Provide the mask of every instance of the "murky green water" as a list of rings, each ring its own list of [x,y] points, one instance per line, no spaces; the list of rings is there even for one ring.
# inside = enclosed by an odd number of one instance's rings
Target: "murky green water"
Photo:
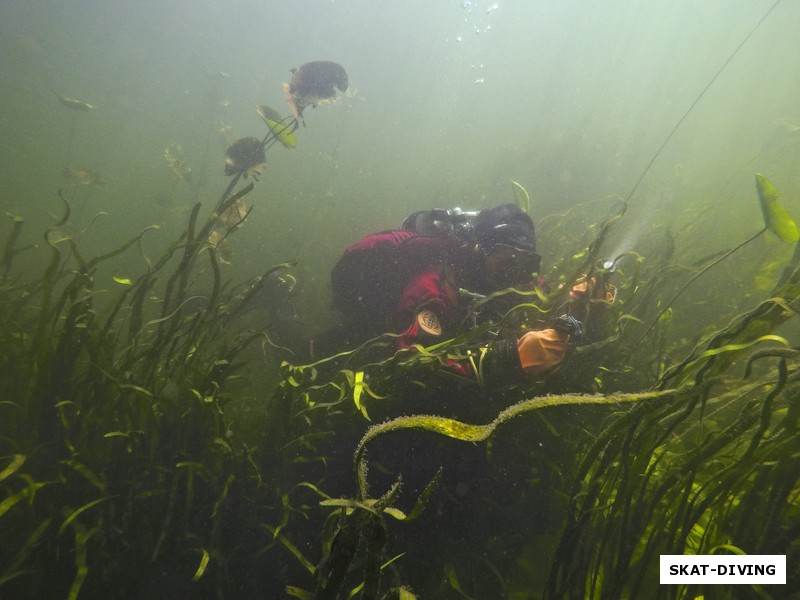
[[[788,554],[790,582],[798,582],[798,491],[796,266],[792,248],[769,230],[701,274],[725,253],[765,227],[753,175],[766,175],[789,214],[800,219],[799,7],[794,2],[400,2],[337,1],[281,2],[178,0],[174,2],[8,2],[0,4],[0,209],[10,217],[2,224],[0,424],[0,598],[254,598],[347,596],[364,578],[381,581],[379,594],[405,584],[422,598],[651,597],[737,597],[742,588],[658,588],[658,553],[707,553],[725,544],[749,554]],[[335,322],[328,276],[344,247],[368,233],[398,226],[409,212],[435,207],[481,209],[512,200],[511,180],[527,188],[546,274],[554,290],[601,258],[622,256],[607,344],[575,355],[575,371],[544,382],[489,390],[439,377],[431,363],[481,340],[467,333],[442,351],[369,364],[358,356],[333,368],[288,370],[269,338],[269,306],[239,306],[251,279],[286,261],[295,261],[292,298],[307,332],[320,332]],[[262,104],[289,114],[281,87],[301,63],[332,60],[346,68],[350,85],[335,104],[305,109],[294,147],[269,146],[265,169],[235,216],[246,218],[216,254],[205,243],[218,203],[251,182],[242,177],[226,196],[225,151],[234,140],[269,133],[254,109]],[[368,425],[352,399],[360,393],[373,421],[427,412],[485,425],[513,403],[546,394],[586,393],[598,398],[646,391],[656,397],[615,396],[622,404],[553,406],[504,421],[487,442],[463,442],[402,426],[368,443],[369,492],[357,486],[350,458]],[[445,468],[418,521],[400,522],[412,509],[441,464]],[[382,497],[402,472],[401,494]],[[501,324],[512,336],[524,318]]]

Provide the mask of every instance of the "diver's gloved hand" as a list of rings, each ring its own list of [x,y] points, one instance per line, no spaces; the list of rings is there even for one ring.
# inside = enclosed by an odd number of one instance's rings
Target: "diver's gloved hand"
[[[546,329],[535,331],[529,331],[518,340],[517,347],[521,365],[525,374],[535,376],[547,374],[558,366],[564,359],[566,354],[570,337],[567,333],[552,329]]]
[[[591,284],[593,299],[600,300],[604,300],[610,304],[614,302],[616,297],[616,287],[606,281],[602,281],[598,284],[595,278],[591,277],[573,286],[568,294],[572,300],[582,300],[586,295]]]

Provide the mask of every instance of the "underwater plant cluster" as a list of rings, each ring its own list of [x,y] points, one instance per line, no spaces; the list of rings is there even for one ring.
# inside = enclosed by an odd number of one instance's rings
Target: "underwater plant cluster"
[[[658,586],[660,554],[787,554],[787,590],[800,589],[800,354],[784,334],[800,308],[800,250],[776,269],[765,261],[766,286],[752,305],[736,313],[723,310],[702,331],[679,318],[701,302],[690,294],[708,273],[727,267],[728,258],[768,235],[799,249],[797,227],[767,177],[756,175],[756,192],[765,225],[729,250],[683,265],[670,234],[606,261],[608,235],[624,220],[627,202],[615,202],[599,222],[585,222],[574,212],[541,219],[539,229],[563,255],[551,261],[548,290],[507,290],[474,300],[460,335],[434,346],[387,354],[389,335],[311,364],[296,364],[267,329],[241,318],[274,276],[291,277],[294,261],[274,265],[252,280],[230,282],[220,266],[231,259],[227,245],[251,212],[244,200],[263,173],[271,147],[294,148],[304,109],[332,103],[348,86],[347,73],[335,62],[302,64],[284,86],[290,117],[261,104],[256,110],[268,133],[232,141],[218,165],[231,182],[207,214],[197,201],[181,232],[155,260],[144,251],[151,227],[108,251],[91,257],[68,229],[74,204],[64,187],[58,193],[64,211],[42,234],[46,256],[38,271],[20,267],[24,218],[12,215],[0,260],[0,596],[12,598],[452,598],[739,598],[731,587]],[[581,317],[586,332],[561,371],[543,381],[484,382],[481,358],[470,350],[490,335],[508,336],[559,316],[567,307]],[[616,302],[587,296],[576,304],[567,296],[574,283],[614,281]],[[139,251],[139,273],[109,281],[102,270],[114,257]],[[472,361],[476,380],[461,381],[440,367],[452,360]],[[268,364],[276,372],[273,390],[253,389],[253,374]],[[170,147],[164,156],[179,179],[191,173],[177,147]],[[94,108],[78,99],[59,97],[59,102],[77,114]],[[513,198],[527,211],[531,200],[521,184],[512,183]],[[754,585],[746,590],[758,597],[788,597]],[[96,182],[89,173],[71,174],[82,181]]]

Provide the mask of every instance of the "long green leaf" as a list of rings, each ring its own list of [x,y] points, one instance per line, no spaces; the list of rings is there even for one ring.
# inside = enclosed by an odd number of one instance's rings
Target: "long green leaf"
[[[315,598],[314,594],[301,588],[295,586],[287,585],[286,588],[286,593],[290,596],[297,598],[301,600],[314,600]]]
[[[795,222],[780,202],[777,191],[770,181],[764,175],[756,174],[756,185],[766,227],[784,242],[794,245],[800,238],[800,232]]]
[[[7,467],[3,469],[0,473],[0,481],[3,481],[17,471],[24,463],[26,459],[26,456],[22,454],[14,454],[11,461]]]
[[[52,521],[52,518],[48,518],[37,527],[17,553],[15,558],[5,567],[5,571],[2,577],[0,577],[0,588],[9,581],[19,576],[29,574],[36,571],[31,571],[20,569],[30,554],[38,545],[42,537],[47,531]]]
[[[270,129],[278,141],[285,147],[291,149],[296,147],[297,141],[293,132],[297,122],[292,121],[285,124],[287,118],[283,117],[275,110],[264,105],[258,105],[256,111],[259,116]]]
[[[354,461],[361,498],[365,498],[367,487],[364,454],[366,445],[376,438],[389,432],[407,429],[419,429],[429,431],[465,442],[481,442],[489,438],[497,427],[522,414],[547,407],[570,405],[589,405],[640,402],[661,399],[666,400],[678,393],[675,389],[661,392],[647,392],[636,394],[620,394],[605,396],[562,395],[558,396],[537,397],[517,403],[501,412],[492,422],[482,425],[474,425],[448,418],[428,415],[416,415],[399,417],[372,427],[367,431],[359,443],[354,454]]]
[[[514,199],[517,206],[525,212],[530,213],[530,198],[528,193],[524,187],[519,183],[512,180],[512,190]]]
[[[204,548],[201,549],[202,554],[200,562],[198,567],[193,577],[192,576],[192,581],[198,581],[203,575],[209,562],[210,558],[209,552]]]
[[[277,531],[274,527],[264,524],[262,526],[272,532],[275,536],[295,557],[313,576],[317,568],[309,561],[305,557],[299,549],[290,541],[285,537],[277,532]]]
[[[15,494],[4,499],[0,504],[0,517],[1,517],[20,501],[24,499],[32,498],[38,489],[53,482],[36,483],[34,482],[16,494]]]
[[[100,498],[90,502],[78,508],[69,515],[62,524],[59,529],[59,534],[63,533],[66,528],[80,515],[87,510],[95,506],[112,498],[111,496],[105,496],[107,497]]]

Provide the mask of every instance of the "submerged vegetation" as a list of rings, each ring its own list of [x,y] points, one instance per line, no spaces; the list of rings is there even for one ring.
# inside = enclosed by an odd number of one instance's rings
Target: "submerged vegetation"
[[[552,290],[508,291],[473,300],[465,330],[453,340],[384,357],[387,335],[312,365],[283,363],[275,390],[258,390],[250,379],[259,366],[249,349],[273,349],[269,332],[238,320],[273,273],[291,270],[293,262],[275,265],[255,280],[234,284],[222,277],[223,243],[249,215],[242,201],[256,184],[238,185],[241,177],[263,171],[266,151],[277,142],[291,149],[302,108],[331,100],[347,87],[347,75],[336,63],[311,63],[315,67],[296,71],[287,92],[294,120],[264,106],[256,110],[269,129],[263,140],[242,137],[226,155],[227,188],[205,219],[196,203],[183,233],[155,260],[144,250],[150,228],[103,254],[88,258],[77,242],[59,231],[70,220],[70,201],[60,192],[64,213],[43,235],[48,255],[40,273],[18,270],[23,218],[12,218],[0,259],[0,521],[0,596],[19,598],[416,598],[735,597],[731,587],[658,586],[658,555],[689,553],[787,554],[787,589],[800,589],[800,356],[784,332],[800,306],[800,252],[795,252],[757,303],[737,316],[723,313],[701,333],[679,323],[677,308],[709,270],[726,267],[728,257],[764,233],[797,245],[797,228],[766,177],[756,176],[765,225],[758,233],[724,253],[706,256],[689,267],[678,263],[672,238],[604,261],[604,243],[626,214],[624,204],[599,224],[587,224],[585,240],[574,240],[574,213],[542,220],[538,227],[572,255],[552,261]],[[475,346],[493,331],[508,336],[550,320],[567,310],[581,317],[587,332],[560,372],[543,381],[485,384]],[[570,303],[567,290],[578,281],[614,280],[617,302],[590,299]],[[137,277],[113,277],[113,289],[98,274],[113,257],[138,250],[143,261]],[[462,381],[438,367],[455,358],[472,360],[477,380]],[[250,436],[237,436],[241,405],[249,405]],[[513,183],[514,198],[527,208],[531,200],[521,184]],[[175,148],[168,158],[176,173],[189,173]],[[327,78],[317,88],[307,79],[319,70]],[[754,595],[772,597],[770,588],[752,588]]]

